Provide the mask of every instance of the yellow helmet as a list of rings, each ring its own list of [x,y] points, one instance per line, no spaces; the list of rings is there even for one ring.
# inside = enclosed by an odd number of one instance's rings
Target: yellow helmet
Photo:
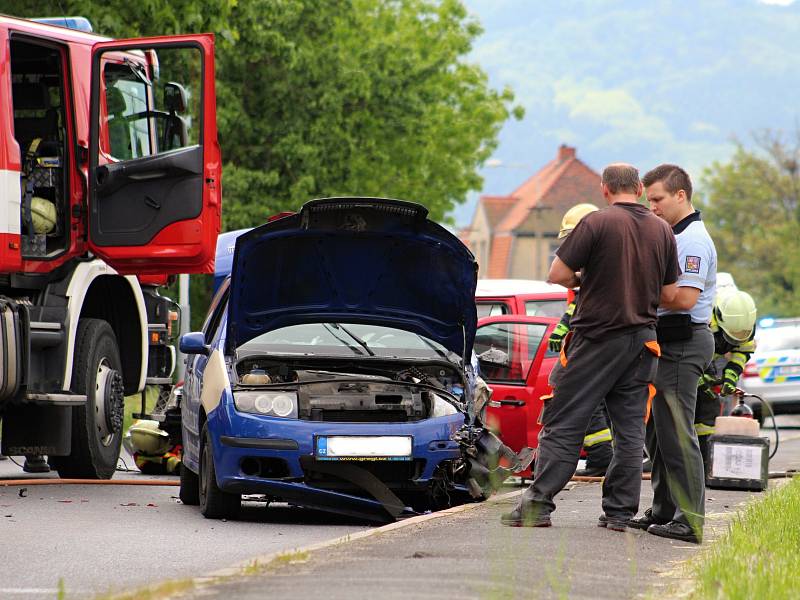
[[[558,239],[563,239],[573,230],[580,220],[588,214],[599,209],[595,205],[588,203],[581,203],[572,207],[567,211],[562,219],[561,228],[558,235]]]
[[[154,420],[138,420],[129,429],[131,445],[135,453],[156,456],[164,454],[170,448],[169,439],[169,434],[159,428],[159,423]]]
[[[733,344],[738,344],[749,340],[754,330],[757,312],[754,301],[748,293],[738,290],[732,290],[717,295],[715,300],[714,313],[717,323],[727,341]]]

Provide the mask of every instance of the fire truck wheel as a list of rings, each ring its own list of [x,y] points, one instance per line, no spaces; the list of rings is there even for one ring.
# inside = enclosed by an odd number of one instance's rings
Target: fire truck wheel
[[[198,475],[189,470],[182,461],[180,473],[180,479],[179,498],[183,504],[195,506],[200,504],[199,493],[199,479]]]
[[[53,457],[50,462],[62,478],[110,479],[114,474],[120,452],[124,406],[124,390],[121,372],[121,364],[116,337],[110,325],[105,320],[84,318],[79,321],[76,335],[71,389],[76,393],[87,395],[86,405],[73,408],[72,429],[72,453],[65,457]]]
[[[207,423],[203,427],[201,439],[199,485],[199,500],[201,512],[205,517],[211,519],[234,518],[239,514],[241,507],[241,495],[223,492],[217,484],[210,436]]]

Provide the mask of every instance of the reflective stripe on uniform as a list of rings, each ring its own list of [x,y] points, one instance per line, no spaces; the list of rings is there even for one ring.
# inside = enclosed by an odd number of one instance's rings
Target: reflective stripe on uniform
[[[612,436],[610,428],[606,428],[596,432],[585,435],[583,443],[584,447],[590,447],[596,444],[604,442],[612,442]]]
[[[695,423],[694,427],[698,436],[713,435],[715,431],[715,427],[702,423]]]

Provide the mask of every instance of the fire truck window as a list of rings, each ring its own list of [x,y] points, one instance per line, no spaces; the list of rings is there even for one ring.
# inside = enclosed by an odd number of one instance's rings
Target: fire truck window
[[[489,382],[502,383],[524,383],[542,340],[547,326],[538,324],[502,323],[493,323],[478,328],[475,340],[474,349],[479,359],[481,375]]]
[[[104,71],[106,94],[107,125],[111,155],[120,160],[125,160],[152,155],[150,123],[148,116],[148,87],[144,81],[138,77],[133,69],[126,65],[108,64]]]
[[[104,68],[106,116],[105,128],[108,141],[108,153],[119,160],[128,160],[201,144],[203,58],[199,49],[190,47],[131,50],[123,54],[114,53]]]

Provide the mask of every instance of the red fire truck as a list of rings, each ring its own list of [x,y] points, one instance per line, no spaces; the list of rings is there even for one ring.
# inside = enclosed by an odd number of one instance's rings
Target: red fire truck
[[[62,477],[110,478],[115,469],[120,449],[124,396],[142,392],[146,384],[168,384],[175,360],[168,334],[175,317],[175,305],[158,290],[174,273],[212,273],[221,202],[221,162],[215,119],[214,44],[212,35],[174,36],[112,41],[89,32],[0,15],[0,417],[2,421],[2,454],[45,456]]]

